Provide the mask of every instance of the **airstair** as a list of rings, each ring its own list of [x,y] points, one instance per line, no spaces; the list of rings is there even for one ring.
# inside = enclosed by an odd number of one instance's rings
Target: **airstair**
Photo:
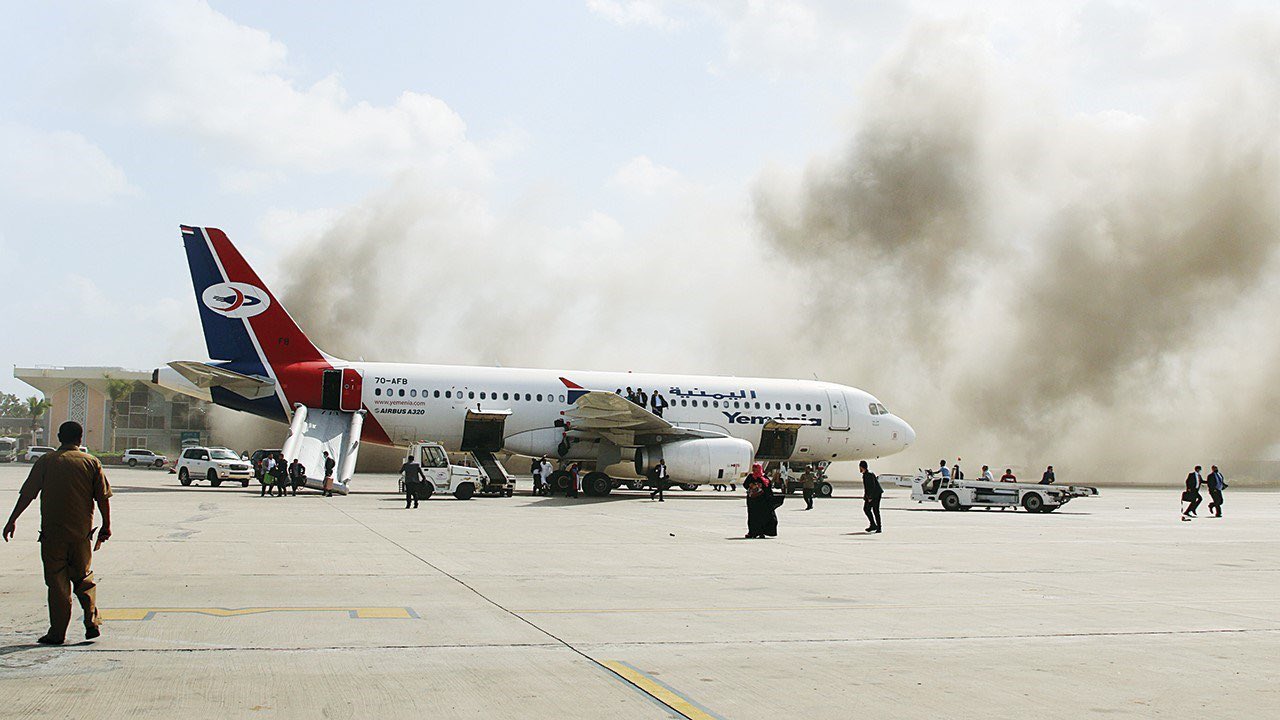
[[[353,412],[313,408],[298,404],[295,408],[290,428],[290,433],[282,448],[282,453],[287,464],[298,458],[306,470],[306,487],[323,490],[325,461],[324,454],[326,450],[335,462],[333,491],[344,495],[348,493],[348,484],[355,471],[365,410]]]
[[[483,450],[475,450],[470,453],[487,479],[485,487],[477,490],[483,494],[493,494],[510,496],[513,492],[514,486],[514,478],[505,469],[492,452]]]

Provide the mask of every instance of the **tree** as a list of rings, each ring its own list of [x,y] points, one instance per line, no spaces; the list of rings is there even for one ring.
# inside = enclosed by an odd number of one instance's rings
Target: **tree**
[[[111,427],[111,438],[110,447],[111,451],[116,451],[116,433],[119,413],[117,407],[118,402],[132,392],[133,382],[117,379],[107,378],[106,391],[110,401],[109,406],[109,415]]]
[[[26,399],[26,414],[31,420],[32,444],[36,444],[37,440],[36,435],[40,426],[39,420],[51,406],[47,399],[32,396]]]
[[[26,405],[18,396],[8,393],[0,393],[0,417],[19,418],[26,416]]]

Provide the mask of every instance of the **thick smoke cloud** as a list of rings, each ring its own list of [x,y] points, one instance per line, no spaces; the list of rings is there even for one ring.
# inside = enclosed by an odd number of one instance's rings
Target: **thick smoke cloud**
[[[834,160],[816,160],[800,180],[765,176],[757,187],[757,212],[767,243],[815,275],[826,300],[807,315],[815,331],[842,307],[846,314],[834,329],[845,337],[872,339],[879,352],[853,360],[850,374],[873,377],[889,396],[905,387],[897,408],[916,423],[931,457],[965,454],[1003,465],[1048,463],[1134,482],[1156,481],[1186,462],[1254,456],[1275,440],[1276,410],[1240,397],[1272,397],[1276,368],[1273,273],[1280,228],[1280,78],[1276,28],[1263,25],[1242,32],[1228,58],[1188,86],[1180,102],[1145,119],[1109,115],[1073,117],[1054,110],[1047,98],[1021,89],[981,36],[962,24],[933,23],[918,25],[901,47],[877,69],[862,98],[863,112],[847,149]],[[1268,358],[1240,374],[1242,353]]]

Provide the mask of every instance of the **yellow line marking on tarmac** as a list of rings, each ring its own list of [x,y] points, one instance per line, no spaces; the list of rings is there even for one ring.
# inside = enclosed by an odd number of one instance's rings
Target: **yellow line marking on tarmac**
[[[150,620],[160,613],[177,614],[196,614],[223,618],[281,612],[295,613],[300,612],[344,612],[354,619],[417,619],[418,615],[409,607],[320,607],[284,606],[282,607],[255,607],[233,608],[197,607],[116,608],[107,608],[100,611],[103,620],[114,621],[143,621]]]
[[[712,714],[667,686],[657,681],[645,673],[625,662],[609,660],[600,662],[605,667],[663,704],[691,720],[720,720],[717,715]]]

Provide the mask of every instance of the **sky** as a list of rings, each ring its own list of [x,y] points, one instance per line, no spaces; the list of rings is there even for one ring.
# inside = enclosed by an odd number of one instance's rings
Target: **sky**
[[[1262,230],[1221,274],[1218,296],[1240,288],[1248,298],[1230,307],[1192,294],[1156,298],[1177,307],[1214,307],[1157,333],[1125,326],[1115,353],[1058,369],[1062,378],[1100,374],[1117,380],[1060,388],[1047,381],[1022,384],[1038,365],[990,362],[1042,343],[1033,319],[1093,312],[1075,297],[999,277],[1041,277],[1048,253],[1068,253],[1123,218],[1185,207],[1180,188],[1215,186],[1197,159],[1204,143],[1265,136],[1270,99],[1279,15],[1265,2],[903,2],[591,0],[537,3],[140,1],[5,3],[0,9],[0,244],[7,315],[0,360],[10,365],[115,365],[144,369],[204,355],[178,224],[223,228],[323,347],[367,359],[819,377],[865,388],[916,425],[926,454],[955,453],[959,444],[1027,463],[1049,453],[1111,458],[1105,426],[1167,416],[1182,390],[1247,395],[1271,384],[1271,345],[1242,382],[1198,365],[1180,332],[1225,326],[1235,334],[1210,339],[1241,348],[1271,329],[1258,324],[1271,285],[1256,270],[1271,265],[1271,197],[1239,223]],[[953,433],[987,391],[1012,411],[994,411],[991,433]],[[1165,237],[1189,247],[1212,209],[1173,221]],[[1089,428],[1065,444],[1028,423],[1083,424]],[[1168,248],[1139,235],[1134,240],[1143,274]],[[1136,407],[1115,399],[1121,393],[1170,395],[1175,399]],[[952,362],[937,358],[969,338],[982,345]],[[1161,428],[1166,437],[1202,436],[1203,426]],[[32,390],[3,372],[0,389],[26,396]],[[1030,300],[995,300],[1012,285]],[[1239,101],[1246,117],[1214,115]],[[1097,274],[1117,265],[1105,259],[1082,269]],[[1090,337],[1093,326],[1076,324],[1063,333]],[[1022,303],[1038,309],[1030,321],[1017,314]],[[1256,187],[1274,178],[1264,162]],[[1120,299],[1133,278],[1117,276]]]

